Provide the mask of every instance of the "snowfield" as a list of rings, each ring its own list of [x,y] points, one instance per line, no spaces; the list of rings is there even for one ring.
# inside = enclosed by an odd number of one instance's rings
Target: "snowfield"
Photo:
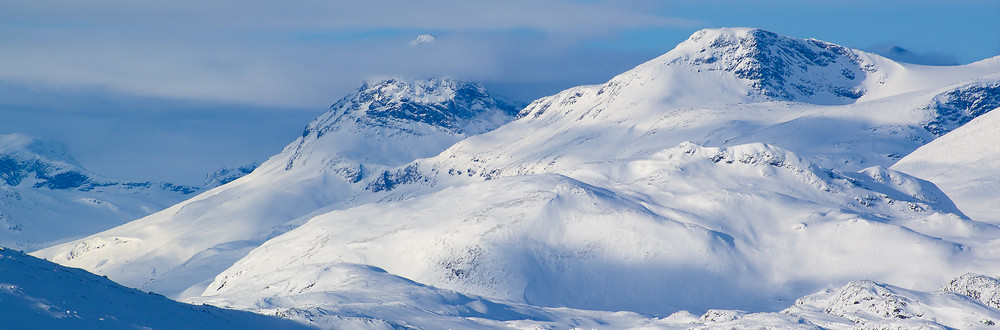
[[[173,298],[291,318],[322,327],[415,328],[616,328],[767,327],[790,328],[988,328],[1000,321],[997,279],[979,274],[1000,274],[1000,221],[997,215],[995,126],[1000,87],[1000,56],[964,66],[932,67],[906,64],[818,40],[798,40],[755,28],[701,30],[671,51],[598,85],[576,87],[535,101],[519,112],[493,98],[479,85],[444,79],[409,81],[395,78],[366,83],[307,126],[303,135],[250,174],[157,213],[92,236],[32,253],[58,263],[86,269],[132,287],[164,293]]]

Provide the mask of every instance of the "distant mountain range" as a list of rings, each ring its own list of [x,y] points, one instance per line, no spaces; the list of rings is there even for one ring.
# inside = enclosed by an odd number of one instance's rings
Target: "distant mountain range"
[[[89,171],[73,159],[60,145],[19,134],[0,135],[0,246],[26,250],[32,250],[71,240],[119,225],[159,210],[193,196],[200,188],[161,182],[131,182],[106,178]]]
[[[140,181],[127,181],[108,178],[92,172],[76,161],[60,144],[21,134],[0,135],[0,223],[0,246],[24,250],[35,250],[78,238],[120,225],[155,212],[194,196],[199,192],[230,182],[251,172],[258,164],[251,164],[233,168],[223,168],[208,174],[203,186],[187,186],[164,182]]]
[[[83,268],[129,286],[162,293],[177,299],[278,315],[325,327],[448,328],[507,327],[945,327],[960,328],[994,326],[1000,317],[992,298],[998,280],[977,274],[1000,274],[995,244],[1000,238],[1000,221],[989,216],[1000,193],[988,184],[967,184],[993,181],[992,110],[1000,106],[1000,56],[963,66],[936,67],[907,64],[819,40],[790,38],[760,29],[733,28],[701,30],[667,53],[597,85],[574,87],[517,109],[493,98],[481,85],[447,79],[408,80],[394,78],[366,83],[307,125],[301,137],[244,176],[148,216],[90,236],[32,253],[64,265]],[[43,185],[74,181],[45,179],[39,177]]]

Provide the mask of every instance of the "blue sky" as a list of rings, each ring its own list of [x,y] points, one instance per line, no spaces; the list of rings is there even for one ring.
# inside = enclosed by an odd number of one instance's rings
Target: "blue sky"
[[[858,49],[884,49],[898,45],[929,61],[966,63],[1000,54],[1000,1],[725,1],[721,0],[637,1],[538,1],[522,0],[494,1],[442,0],[420,1],[192,1],[61,0],[22,1],[0,0],[0,117],[0,133],[25,133],[61,142],[86,166],[108,176],[135,179],[151,178],[191,184],[216,167],[262,160],[292,140],[307,122],[364,80],[390,75],[413,77],[444,75],[484,82],[492,91],[523,102],[577,85],[597,83],[667,51],[700,28],[743,26],[759,27],[795,37],[816,38]],[[408,43],[425,32],[438,36],[435,42],[415,47]]]

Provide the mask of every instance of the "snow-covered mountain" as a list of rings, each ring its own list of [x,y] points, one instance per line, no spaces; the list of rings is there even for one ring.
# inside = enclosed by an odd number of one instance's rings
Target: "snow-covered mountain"
[[[190,197],[199,188],[152,182],[129,182],[105,178],[87,170],[70,156],[60,145],[19,134],[0,135],[0,245],[18,249],[34,250],[75,239],[114,227],[162,209]]]
[[[937,53],[917,53],[893,44],[883,44],[873,47],[867,48],[866,51],[878,54],[898,62],[902,62],[915,64],[926,65],[949,66],[959,65],[957,59],[947,54]]]
[[[934,123],[941,121],[940,107],[932,106],[945,95],[958,94],[968,98],[991,93],[987,90],[967,89],[969,83],[987,80],[1000,81],[1000,57],[960,67],[927,67],[894,63],[881,57],[854,50],[829,51],[825,58],[840,54],[837,60],[818,61],[804,55],[792,56],[783,48],[820,50],[841,49],[820,41],[791,39],[754,29],[725,29],[700,31],[673,50],[611,79],[605,84],[572,88],[557,94],[534,101],[518,115],[522,118],[493,132],[462,141],[431,161],[422,161],[422,172],[470,173],[481,178],[541,172],[567,171],[587,162],[616,158],[641,157],[686,141],[706,146],[722,146],[760,142],[777,145],[812,159],[824,168],[855,171],[874,166],[889,167],[903,156],[935,138]],[[788,81],[806,82],[815,80],[827,90],[834,89],[827,80],[853,85],[865,93],[856,100],[817,92],[810,95],[790,91],[804,91]],[[853,81],[844,75],[830,76],[830,70],[840,72],[857,62]],[[742,78],[739,67],[724,62],[745,63],[755,78]],[[784,60],[767,61],[762,52]],[[760,69],[765,61],[777,69]],[[838,106],[826,105],[839,102],[854,102]],[[954,126],[941,126],[944,132]]]
[[[977,81],[961,85],[936,95],[931,103],[926,107],[933,111],[934,118],[924,127],[929,131],[939,136],[966,124],[975,118],[1000,107],[1000,81],[997,81],[998,77],[994,75],[991,80]]]
[[[297,318],[329,326],[442,327],[509,326],[702,326],[751,325],[848,327],[866,320],[894,321],[895,315],[863,314],[859,305],[830,314],[833,289],[859,279],[848,291],[917,297],[943,309],[976,305],[966,299],[925,293],[966,272],[1000,274],[997,225],[971,218],[933,183],[888,167],[923,145],[990,110],[1000,72],[1000,57],[956,67],[930,67],[898,63],[875,55],[816,40],[800,40],[757,29],[701,30],[671,51],[599,85],[577,87],[532,102],[510,123],[512,113],[476,85],[443,80],[409,82],[393,79],[364,85],[307,126],[303,136],[246,176],[146,218],[73,242],[35,253],[60,263],[85,268],[126,284],[187,299]],[[928,326],[974,324],[979,316],[995,321],[997,311],[974,308],[962,316],[941,321],[906,316]],[[743,313],[717,309],[774,312],[817,290],[793,313]],[[701,319],[683,310],[706,313]]]
[[[364,84],[358,91],[343,98],[306,127],[302,136],[248,175],[142,219],[89,237],[37,253],[63,264],[83,268],[108,276],[121,283],[178,297],[199,295],[217,274],[263,242],[292,228],[325,209],[357,204],[365,200],[382,198],[378,192],[394,186],[387,173],[418,158],[433,156],[465,137],[493,129],[513,119],[516,110],[494,100],[481,85],[447,79],[408,81],[391,78]]]
[[[5,248],[0,248],[0,314],[5,328],[28,329],[190,329],[306,329],[310,327],[295,322],[241,311],[227,310],[211,306],[197,306],[176,302],[159,295],[124,287],[105,278],[88,273],[82,270],[65,267]]]

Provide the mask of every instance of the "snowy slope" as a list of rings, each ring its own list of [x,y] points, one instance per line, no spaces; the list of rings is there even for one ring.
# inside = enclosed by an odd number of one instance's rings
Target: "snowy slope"
[[[102,177],[87,170],[73,159],[60,145],[19,134],[0,135],[0,245],[21,249],[36,249],[57,244],[111,228],[160,210],[189,197],[199,188],[173,185],[168,183],[140,182],[125,182]]]
[[[84,268],[130,286],[158,292],[174,297],[197,295],[220,272],[264,241],[294,227],[321,209],[359,203],[358,198],[380,198],[376,193],[392,183],[382,180],[384,170],[404,165],[417,158],[432,156],[465,137],[492,129],[512,119],[514,110],[492,99],[481,85],[445,79],[420,80],[411,82],[396,79],[385,80],[365,84],[356,92],[343,98],[305,128],[303,135],[248,175],[147,217],[90,237],[36,253],[64,265]]]
[[[0,248],[0,316],[5,328],[32,329],[204,329],[304,329],[309,327],[291,321],[239,311],[227,310],[211,306],[194,306],[170,300],[162,296],[124,287],[109,280],[78,269],[67,268],[8,249]]]
[[[898,172],[877,168],[851,175],[828,172],[785,150],[760,144],[718,149],[686,144],[644,158],[585,166],[570,175],[590,184],[563,175],[547,174],[508,177],[450,188],[398,202],[371,204],[325,214],[262,245],[216,278],[204,293],[210,295],[226,294],[230,283],[252,283],[280,272],[328,263],[367,264],[427,285],[507,301],[542,306],[632,311],[662,316],[682,309],[737,308],[761,310],[777,309],[798,296],[861,277],[928,289],[969,269],[1000,271],[979,239],[1000,239],[1000,228],[964,219],[943,194],[931,185]],[[327,286],[322,280],[337,277],[320,273],[301,278],[302,286]]]
[[[873,328],[888,329],[930,328],[993,329],[1000,327],[1000,312],[997,308],[1000,297],[1000,280],[983,275],[965,274],[948,282],[939,290],[918,291],[867,280],[853,281],[842,286],[825,289],[798,299],[779,312],[750,312],[739,310],[710,309],[697,316],[685,310],[663,317],[658,317],[623,311],[614,312],[559,308],[550,308],[496,301],[426,286],[369,266],[347,263],[325,263],[284,269],[267,275],[276,285],[261,286],[262,282],[234,282],[227,293],[194,298],[194,302],[247,310],[298,320],[324,328],[365,328],[369,329],[426,328],[513,328],[517,329],[570,328],[716,329],[720,328],[841,329]],[[321,279],[320,284],[302,280],[311,278]]]
[[[1000,145],[997,140],[1000,139],[1000,111],[991,111],[916,150],[899,161],[891,168],[931,181],[945,192],[965,214],[974,219],[1000,225]],[[1000,101],[1000,88],[993,95],[995,101]],[[992,103],[993,108],[1000,107],[999,103]]]

